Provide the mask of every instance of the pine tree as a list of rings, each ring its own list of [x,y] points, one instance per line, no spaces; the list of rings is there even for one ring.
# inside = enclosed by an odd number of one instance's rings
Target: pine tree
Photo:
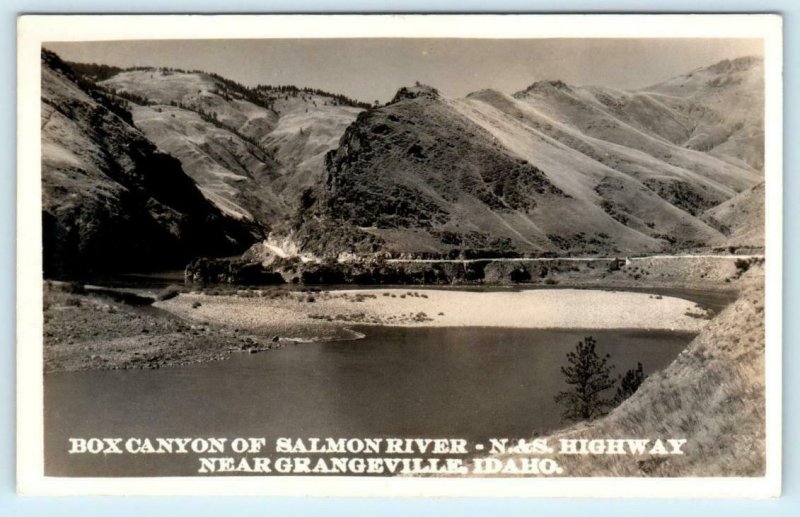
[[[647,376],[644,373],[642,363],[639,362],[636,369],[629,369],[621,379],[620,384],[617,388],[614,402],[616,406],[621,403],[635,393]]]
[[[568,366],[562,366],[561,371],[565,378],[565,382],[571,386],[571,390],[559,392],[554,399],[564,407],[563,418],[570,421],[590,420],[603,415],[613,406],[614,398],[603,398],[603,393],[614,386],[617,381],[612,377],[613,365],[606,364],[611,356],[607,354],[603,357],[598,356],[595,349],[596,341],[589,335],[583,341],[579,341],[574,351],[568,352],[567,357]]]

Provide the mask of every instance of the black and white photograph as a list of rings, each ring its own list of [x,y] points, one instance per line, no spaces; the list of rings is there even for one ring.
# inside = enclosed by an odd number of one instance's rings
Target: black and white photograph
[[[65,482],[103,479],[108,492],[127,493],[119,481],[134,478],[157,490],[162,478],[189,483],[217,480],[263,490],[265,476],[289,493],[325,493],[325,482],[354,496],[406,485],[415,493],[471,495],[487,482],[520,495],[536,495],[538,487],[587,478],[638,478],[631,491],[703,495],[703,483],[762,496],[780,491],[780,18],[770,16],[636,17],[641,22],[567,17],[462,16],[367,17],[386,30],[365,37],[364,17],[255,17],[238,32],[237,19],[198,22],[198,37],[173,27],[185,22],[119,17],[119,36],[93,29],[90,15],[71,27],[69,17],[31,17],[29,40],[21,29],[20,65],[36,83],[20,99],[20,217],[30,230],[20,234],[19,273],[31,288],[20,300],[19,395],[35,401],[29,420],[21,421],[20,468],[57,492],[71,490]],[[611,481],[602,488],[623,497],[627,488]],[[584,38],[575,27],[593,27]]]

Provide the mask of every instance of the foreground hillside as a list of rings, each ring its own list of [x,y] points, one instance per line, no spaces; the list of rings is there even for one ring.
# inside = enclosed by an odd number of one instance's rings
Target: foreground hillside
[[[555,443],[564,438],[684,438],[688,440],[684,448],[685,455],[639,459],[616,455],[581,457],[560,455],[559,462],[570,476],[760,476],[765,470],[764,310],[763,270],[758,267],[743,278],[743,290],[738,300],[712,320],[668,368],[647,378],[638,391],[607,416],[592,422],[579,424],[549,436],[549,442]]]
[[[80,78],[54,54],[44,51],[42,57],[42,195],[45,275],[49,276],[72,275],[93,271],[107,271],[173,267],[182,265],[193,256],[238,253],[253,240],[249,229],[226,217],[203,196],[175,158],[163,153],[133,125],[130,112]]]

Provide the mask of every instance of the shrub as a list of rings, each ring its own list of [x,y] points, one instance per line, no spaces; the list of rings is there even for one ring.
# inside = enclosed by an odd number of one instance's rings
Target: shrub
[[[510,276],[510,280],[515,283],[529,282],[531,279],[531,274],[523,265],[511,271]]]
[[[629,369],[621,379],[620,384],[617,388],[614,403],[618,405],[635,393],[647,376],[643,373],[643,365],[639,362],[636,369]]]
[[[740,275],[746,272],[750,268],[751,264],[750,260],[744,259],[737,259],[734,263],[737,270],[737,275]]]
[[[64,302],[66,306],[77,307],[78,307],[82,306],[82,302],[80,298],[72,297],[68,297]]]

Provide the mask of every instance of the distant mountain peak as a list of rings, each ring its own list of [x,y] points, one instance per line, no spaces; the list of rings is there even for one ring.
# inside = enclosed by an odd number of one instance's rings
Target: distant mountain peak
[[[741,83],[742,79],[749,76],[754,78],[761,73],[757,70],[763,63],[763,58],[756,56],[744,56],[736,58],[723,60],[710,65],[699,67],[685,74],[676,76],[659,83],[648,86],[638,91],[658,91],[664,88],[671,88],[675,86],[695,90],[699,87],[706,86],[713,88],[717,88],[721,86],[736,86]],[[693,87],[688,86],[689,82],[695,82]],[[674,92],[670,93],[683,95],[683,92]]]
[[[395,103],[403,100],[421,98],[436,100],[440,98],[439,90],[431,86],[417,83],[413,86],[407,87],[401,87],[397,92],[389,104]]]
[[[531,94],[542,93],[547,93],[557,91],[572,92],[573,90],[571,86],[560,80],[541,80],[533,83],[523,90],[518,92],[513,95],[516,98],[521,98]]]
[[[490,98],[505,97],[505,95],[497,90],[489,88],[478,90],[470,93],[465,97],[469,99],[476,98],[480,99],[483,98]]]
[[[763,58],[756,56],[745,56],[737,58],[731,60],[727,59],[719,62],[707,67],[708,72],[721,73],[732,71],[740,71],[747,70],[763,62]]]

